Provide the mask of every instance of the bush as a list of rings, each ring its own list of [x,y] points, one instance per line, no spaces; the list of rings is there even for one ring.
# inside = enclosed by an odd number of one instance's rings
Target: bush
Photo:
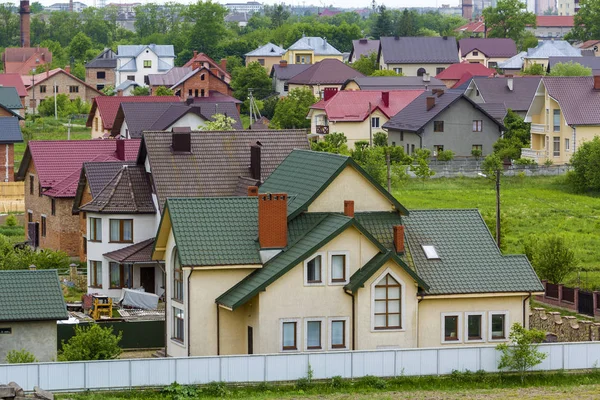
[[[513,163],[516,165],[523,166],[530,166],[532,165],[537,166],[537,164],[534,160],[525,158],[519,158],[513,161]]]
[[[19,350],[12,350],[7,353],[6,360],[7,364],[14,364],[33,363],[38,361],[34,355],[25,349]]]
[[[591,141],[587,141],[581,144],[571,158],[571,162],[574,173],[569,175],[570,183],[579,191],[596,190],[600,190],[600,137],[596,136]]]
[[[297,390],[306,391],[311,387],[311,383],[308,378],[301,378],[296,381],[295,387]]]
[[[377,147],[386,147],[388,144],[388,137],[386,133],[382,132],[378,132],[373,135],[373,145]]]
[[[58,361],[74,361],[103,360],[116,359],[121,353],[121,349],[118,345],[122,338],[122,331],[118,335],[114,335],[112,327],[102,327],[95,322],[87,327],[75,326],[75,335],[67,342],[62,341],[62,350],[58,357]]]
[[[210,396],[215,397],[230,397],[232,393],[228,388],[226,382],[210,382],[207,386],[203,388],[202,392]]]
[[[59,118],[65,118],[73,114],[88,114],[92,106],[79,98],[72,101],[69,98],[68,94],[57,94],[56,99],[56,110]],[[46,100],[41,101],[38,107],[38,113],[42,116],[50,117],[55,115],[55,105],[54,96],[44,99]],[[62,125],[62,123],[58,121],[53,121],[57,125]],[[48,120],[43,122],[47,124],[52,124]]]
[[[552,159],[546,159],[544,163],[544,165],[548,167],[553,165],[554,163]]]
[[[569,274],[575,271],[577,263],[574,251],[565,242],[564,238],[556,235],[552,235],[544,238],[532,240],[526,244],[524,250],[526,254],[540,278],[546,279],[552,283],[557,284],[562,283]]]
[[[364,387],[372,388],[377,389],[385,389],[387,386],[387,382],[383,379],[375,376],[367,375],[359,379],[358,385]]]
[[[341,376],[334,376],[329,383],[330,388],[333,389],[340,389],[345,387],[348,386],[348,382],[344,380]]]
[[[447,162],[452,161],[454,158],[454,152],[450,150],[441,150],[443,151],[439,151],[437,155],[437,159],[438,161]]]
[[[471,152],[471,155],[477,159],[479,159],[482,155],[482,150],[474,148]]]
[[[196,398],[198,395],[198,390],[195,386],[185,385],[181,385],[175,382],[168,386],[163,389],[163,393],[168,395],[172,398],[176,400],[191,398]]]
[[[13,215],[11,214],[9,215],[8,215],[5,221],[5,226],[10,227],[16,227],[18,224],[17,218]]]

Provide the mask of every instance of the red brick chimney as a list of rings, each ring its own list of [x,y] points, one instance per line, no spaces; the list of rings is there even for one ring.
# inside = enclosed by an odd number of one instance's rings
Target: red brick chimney
[[[222,70],[226,72],[227,71],[226,66],[227,68],[227,59],[224,58],[220,60],[220,66]]]
[[[287,67],[288,63],[286,60],[280,60],[279,62],[279,66],[282,68]]]
[[[386,91],[382,92],[382,100],[385,107],[389,107],[389,95],[390,95],[389,91]]]
[[[327,101],[333,97],[338,91],[338,89],[334,87],[327,87],[325,88],[324,89],[324,93],[323,98],[326,102]]]
[[[116,156],[118,160],[125,161],[125,140],[118,139],[117,141],[116,139]]]
[[[256,186],[249,186],[248,189],[248,197],[257,197],[258,195],[258,187]]]
[[[354,216],[354,201],[352,200],[345,200],[344,203],[344,215],[353,218]]]
[[[117,92],[117,94],[115,95],[119,96],[123,96],[123,89],[118,89]]]
[[[435,105],[435,97],[433,96],[428,96],[426,99],[426,107],[427,111],[431,110]]]
[[[284,193],[276,194],[258,194],[258,230],[260,249],[277,249],[284,248],[287,244],[287,206],[288,196]]]
[[[70,65],[66,65],[64,70],[69,74],[71,73],[71,69]]]
[[[600,75],[594,75],[593,80],[594,78],[594,90],[600,90]]]
[[[20,16],[20,29],[21,47],[30,48],[30,7],[29,0],[20,0],[20,11],[19,9]]]
[[[404,253],[405,249],[404,236],[404,226],[402,225],[397,225],[393,226],[393,241],[395,249],[397,253]]]
[[[195,50],[193,52],[193,58],[195,58],[197,56],[198,52],[199,51]]]

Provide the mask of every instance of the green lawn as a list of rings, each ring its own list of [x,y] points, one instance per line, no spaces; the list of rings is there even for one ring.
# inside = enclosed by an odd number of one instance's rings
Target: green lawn
[[[501,185],[501,211],[503,228],[504,254],[523,253],[523,244],[534,237],[546,234],[562,234],[575,252],[582,269],[590,272],[581,272],[581,287],[600,288],[600,201],[598,194],[586,195],[573,193],[565,183],[565,177],[503,177]],[[437,178],[428,180],[424,183],[419,180],[411,179],[394,189],[393,193],[400,202],[409,209],[478,208],[489,226],[494,226],[495,212],[495,184],[484,178]],[[577,274],[573,274],[566,283],[572,285],[577,284]]]

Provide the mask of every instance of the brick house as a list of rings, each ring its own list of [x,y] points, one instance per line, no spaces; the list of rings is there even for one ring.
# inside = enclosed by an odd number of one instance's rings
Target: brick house
[[[25,151],[16,179],[25,182],[25,205],[28,223],[37,223],[34,229],[38,232],[31,235],[30,241],[38,237],[37,247],[63,251],[73,258],[80,254],[81,237],[79,216],[73,214],[73,203],[83,163],[89,161],[105,162],[104,161],[132,160],[136,158],[139,147],[139,140],[115,141],[81,140],[83,141],[30,141]]]
[[[85,65],[86,73],[85,82],[98,90],[101,90],[108,86],[112,86],[115,87],[115,70],[117,63],[116,53],[110,49],[106,49],[92,60]]]
[[[52,64],[52,54],[47,48],[33,47],[25,47],[21,48],[6,48],[2,56],[2,60],[5,73],[17,73],[21,75],[27,75],[32,72],[34,68],[41,69],[43,66]]]
[[[54,69],[40,74],[23,76],[22,78],[27,90],[26,104],[29,109],[35,112],[41,101],[53,96],[53,87],[57,87],[57,94],[68,94],[70,100],[74,100],[78,98],[90,104],[94,98],[100,96],[104,96],[104,94],[88,84],[71,74],[69,65],[64,70],[60,68]]]
[[[20,117],[16,116],[12,116],[10,117],[0,117],[0,159],[4,160],[4,162],[0,163],[0,181],[9,182],[14,182],[14,144],[23,142],[22,134],[19,124]]]
[[[227,63],[227,59],[221,59],[220,63],[218,64],[211,58],[204,53],[200,52],[194,51],[193,56],[189,61],[184,64],[184,67],[191,67],[194,69],[204,66],[205,68],[209,69],[216,75],[225,82],[230,83],[231,79],[231,75],[226,70]]]

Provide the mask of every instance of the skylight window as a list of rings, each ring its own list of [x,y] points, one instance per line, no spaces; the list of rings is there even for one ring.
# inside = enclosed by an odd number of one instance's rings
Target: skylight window
[[[438,259],[440,258],[437,252],[437,251],[433,245],[422,245],[423,250],[427,259],[431,260],[434,259]]]

